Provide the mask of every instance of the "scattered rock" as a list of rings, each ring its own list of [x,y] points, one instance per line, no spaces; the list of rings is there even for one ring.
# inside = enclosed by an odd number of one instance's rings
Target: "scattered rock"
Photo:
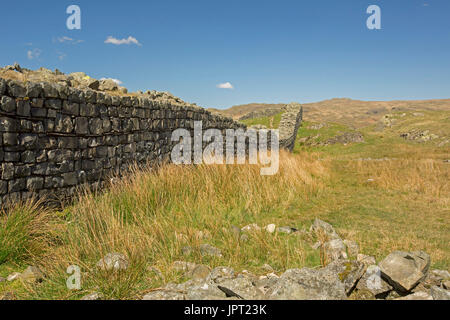
[[[261,268],[266,271],[268,272],[272,272],[275,270],[270,265],[266,263],[267,264],[264,264]]]
[[[350,257],[357,257],[359,253],[359,246],[357,242],[350,240],[343,240],[344,243],[347,248],[347,252]]]
[[[280,227],[276,230],[280,233],[283,233],[290,234],[298,231],[298,229],[286,226],[282,227]]]
[[[84,301],[92,300],[90,301],[98,300],[102,300],[104,297],[102,293],[95,292],[90,294],[89,294],[82,297],[80,300],[86,300]]]
[[[200,247],[200,251],[202,256],[209,256],[222,257],[222,255],[221,250],[215,247],[208,244],[202,244]]]
[[[242,231],[247,232],[259,231],[262,229],[255,223],[245,226],[241,229]]]
[[[435,270],[437,269],[433,270],[432,269],[431,273],[436,276],[436,277],[442,281],[443,280],[450,280],[450,273],[448,271],[444,270]]]
[[[184,246],[181,250],[183,255],[185,256],[189,256],[192,252],[192,250],[193,252],[192,247],[188,246]]]
[[[234,277],[235,275],[234,270],[228,267],[222,267],[217,267],[212,270],[208,277],[207,281],[212,281],[216,283],[220,283],[221,282],[225,279],[230,279]]]
[[[406,296],[394,299],[395,300],[433,300],[433,297],[429,294],[426,292],[420,291]]]
[[[43,280],[44,276],[43,272],[37,267],[35,266],[29,266],[20,276],[20,278],[28,282],[40,282]]]
[[[422,251],[414,252],[409,252],[395,251],[387,256],[379,265],[383,277],[397,290],[404,292],[408,292],[418,284],[425,276],[430,265],[430,259],[429,255]]]
[[[11,274],[7,277],[7,281],[11,282],[16,280],[20,278],[21,274],[22,273],[16,272],[15,272]]]
[[[193,270],[187,273],[186,272],[186,276],[195,280],[202,280],[206,279],[209,275],[211,271],[211,270],[208,266],[202,265],[196,265]]]
[[[97,263],[97,267],[103,270],[108,270],[106,271],[115,270],[126,270],[128,267],[128,263],[129,265],[128,259],[124,254],[118,253],[109,253]]]
[[[264,229],[269,233],[274,233],[276,229],[276,225],[274,224],[271,224],[267,225]]]
[[[339,279],[337,274],[327,269],[321,269],[317,270],[306,268],[301,269],[291,269],[282,274],[277,282],[267,291],[266,296],[267,299],[283,300],[344,300],[348,298],[345,291],[345,286]]]
[[[363,263],[355,261],[345,261],[339,260],[341,261],[335,261],[326,266],[324,269],[332,272],[338,275],[339,280],[343,283],[345,287],[345,291],[347,295],[350,295],[353,290],[356,286],[358,282],[365,273],[365,267]]]
[[[312,231],[317,234],[322,233],[326,235],[329,240],[337,239],[341,239],[340,238],[334,229],[332,225],[319,219],[315,219],[310,229],[310,231]]]
[[[362,254],[358,254],[357,257],[357,261],[361,262],[367,266],[374,265],[376,265],[376,261],[374,257]]]
[[[324,243],[323,247],[325,254],[326,257],[328,262],[335,261],[341,259],[347,259],[346,247],[344,243],[341,239],[335,239]]]
[[[444,289],[436,286],[432,286],[430,291],[432,296],[434,300],[450,300],[450,291]]]
[[[375,265],[368,266],[366,271],[359,281],[356,287],[357,290],[362,291],[369,292],[375,298],[384,298],[393,288],[383,279],[381,275],[381,271],[379,267]]]
[[[175,271],[179,272],[183,272],[188,273],[193,271],[196,266],[196,264],[194,263],[183,261],[175,261],[174,263],[173,261],[172,267]]]

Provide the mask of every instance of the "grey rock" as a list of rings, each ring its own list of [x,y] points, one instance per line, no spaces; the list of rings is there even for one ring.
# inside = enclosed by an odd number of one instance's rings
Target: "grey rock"
[[[301,269],[291,269],[282,274],[274,286],[270,288],[266,294],[266,299],[287,300],[343,300],[347,299],[345,290],[345,286],[339,279],[337,274],[330,270],[326,269],[320,269],[316,270],[307,268]]]
[[[345,261],[339,260],[331,263],[324,268],[324,269],[336,274],[341,282],[344,284],[346,293],[349,296],[356,286],[358,282],[365,273],[366,268],[363,263],[355,261],[351,261],[347,260]]]
[[[362,291],[370,292],[374,298],[381,298],[386,296],[393,288],[383,279],[381,275],[381,271],[379,267],[375,265],[370,265],[367,269],[365,273],[359,281],[356,287],[357,290]]]
[[[434,300],[450,300],[450,291],[444,289],[437,286],[433,286],[430,291],[432,296]]]
[[[44,279],[44,275],[40,268],[35,266],[29,266],[20,276],[21,279],[30,282],[39,282],[43,280]]]
[[[426,292],[420,291],[422,292],[417,292],[406,296],[394,299],[395,300],[433,300],[433,298],[431,295]]]
[[[343,259],[347,259],[346,247],[344,243],[341,239],[333,239],[333,240],[326,242],[323,246],[326,257],[328,262],[331,262],[337,260]]]
[[[103,294],[98,292],[94,292],[94,293],[89,294],[82,297],[80,300],[87,301],[91,301],[100,300],[104,299],[104,298]]]
[[[289,227],[287,226],[283,226],[285,227],[281,227],[277,228],[277,231],[280,233],[291,234],[297,231],[299,231],[295,228]]]
[[[430,259],[429,255],[422,251],[412,252],[395,251],[387,256],[379,265],[383,278],[387,280],[395,289],[404,292],[408,292],[417,285],[420,281],[424,279],[430,265]]]
[[[97,267],[103,270],[108,270],[106,271],[115,270],[126,270],[128,267],[128,263],[129,265],[128,259],[124,254],[118,253],[109,253],[97,263]]]
[[[11,112],[15,111],[16,107],[16,103],[15,100],[7,96],[2,96],[0,102],[2,111],[10,113]]]
[[[202,244],[200,247],[200,251],[203,256],[209,256],[222,257],[222,255],[221,250],[215,247],[208,244]]]
[[[16,280],[20,278],[21,274],[22,273],[16,272],[13,273],[9,275],[8,274],[7,281],[11,282]]]
[[[340,238],[336,232],[332,225],[319,219],[315,219],[310,229],[310,231],[311,231],[317,234],[322,233],[327,236],[328,240],[340,239]]]
[[[358,254],[357,257],[357,261],[361,262],[367,266],[374,265],[376,264],[376,261],[374,257],[363,254]]]
[[[350,240],[344,240],[344,243],[347,248],[347,252],[350,257],[357,257],[359,253],[359,246],[357,242]]]

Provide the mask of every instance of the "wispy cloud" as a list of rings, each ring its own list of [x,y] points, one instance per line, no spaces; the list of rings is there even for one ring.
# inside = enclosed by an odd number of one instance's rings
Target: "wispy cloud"
[[[75,39],[65,36],[61,37],[59,37],[55,39],[54,38],[54,42],[64,43],[77,44],[84,42],[84,40]]]
[[[66,54],[62,52],[57,52],[58,58],[60,61],[64,60],[67,55],[68,54]]]
[[[33,60],[34,59],[39,58],[42,52],[43,51],[37,48],[36,48],[32,50],[28,50],[27,52],[27,56],[29,60]]]
[[[230,82],[226,82],[224,83],[219,84],[215,87],[222,89],[234,89],[234,87]]]
[[[102,78],[99,80],[111,80],[117,84],[117,85],[121,85],[123,82],[117,79],[111,78]]]
[[[124,39],[118,39],[111,36],[109,36],[104,42],[104,43],[118,45],[123,45],[123,44],[127,45],[134,44],[139,46],[143,45],[134,37],[130,36],[128,38]]]

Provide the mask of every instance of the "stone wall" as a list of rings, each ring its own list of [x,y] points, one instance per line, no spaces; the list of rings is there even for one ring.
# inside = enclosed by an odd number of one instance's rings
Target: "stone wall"
[[[168,101],[158,101],[136,96],[113,96],[91,90],[82,90],[58,84],[29,82],[25,84],[10,80],[0,79],[0,206],[37,196],[60,201],[73,195],[79,184],[101,189],[106,178],[112,174],[118,174],[126,170],[131,163],[146,164],[153,164],[168,160],[172,149],[171,134],[174,129],[181,128],[193,130],[195,121],[203,120],[203,131],[210,128],[227,129],[245,128],[245,126],[227,118],[211,114],[203,108],[186,105],[176,105]]]
[[[303,110],[302,106],[298,103],[292,103],[286,106],[286,110],[283,114],[280,123],[279,127],[280,137],[280,148],[284,148],[290,151],[292,151],[295,145],[297,134],[303,118]]]

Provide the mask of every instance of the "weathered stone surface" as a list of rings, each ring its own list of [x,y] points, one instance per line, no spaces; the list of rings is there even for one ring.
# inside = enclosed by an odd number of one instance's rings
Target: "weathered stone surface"
[[[328,239],[328,240],[341,239],[331,224],[328,223],[319,219],[315,219],[310,229],[310,231],[311,231],[317,234],[316,235],[321,233],[325,235]]]
[[[222,257],[222,255],[221,250],[215,247],[208,244],[202,244],[200,247],[200,251],[203,256],[209,256]]]
[[[104,297],[102,293],[95,292],[90,294],[89,294],[82,297],[80,300],[89,301],[102,300]]]
[[[415,252],[409,252],[395,251],[387,256],[379,265],[383,277],[397,290],[405,292],[409,291],[417,285],[425,276],[430,265],[430,259],[429,255],[421,251]]]
[[[433,297],[429,294],[426,292],[420,291],[422,292],[418,292],[408,295],[407,296],[394,299],[395,300],[433,300]]]
[[[347,254],[351,257],[357,257],[359,253],[359,246],[357,242],[350,240],[344,240],[343,242],[347,249]]]
[[[432,286],[430,291],[431,293],[432,298],[435,300],[450,300],[450,291],[444,289],[436,286]]]
[[[280,300],[343,300],[347,299],[345,290],[345,286],[339,279],[337,274],[329,270],[325,269],[314,270],[307,268],[301,269],[291,269],[282,274],[274,286],[270,288],[266,294],[266,298]]]
[[[299,127],[300,127],[303,115],[303,109],[300,104],[296,103],[292,103],[286,106],[286,110],[283,114],[279,126],[279,142],[280,148],[284,148],[290,151],[292,151],[294,147],[297,134]]]
[[[323,244],[324,251],[328,262],[331,262],[337,260],[343,259],[347,259],[346,247],[344,243],[341,239],[334,239],[332,240],[327,242]]]
[[[375,265],[370,265],[362,277],[358,282],[356,288],[357,290],[362,291],[370,292],[374,298],[381,298],[387,295],[393,288],[383,279],[381,275],[381,271],[379,267]]]
[[[21,279],[28,282],[39,282],[43,280],[44,279],[44,275],[40,268],[39,268],[35,266],[29,266],[20,276]]]
[[[365,268],[364,264],[356,261],[343,260],[339,260],[331,263],[324,268],[324,269],[336,274],[341,282],[344,284],[346,294],[349,295],[353,291],[356,286],[358,282],[365,273]]]
[[[376,264],[376,261],[374,257],[362,254],[358,254],[357,257],[357,261],[361,262],[367,266],[374,265]]]
[[[7,281],[12,282],[10,281],[14,281],[20,278],[21,274],[22,273],[16,272],[13,273],[9,275],[8,274]]]
[[[128,259],[124,254],[118,253],[109,253],[97,263],[97,267],[103,270],[108,270],[106,271],[115,270],[126,270],[128,267],[128,263],[129,265]]]

